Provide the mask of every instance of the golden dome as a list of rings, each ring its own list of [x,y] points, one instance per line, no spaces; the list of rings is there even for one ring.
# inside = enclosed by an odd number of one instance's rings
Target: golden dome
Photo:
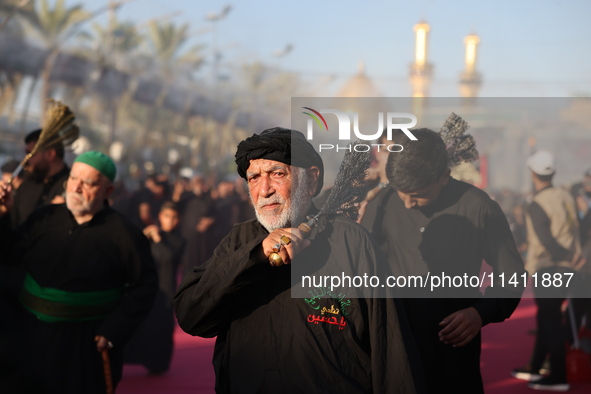
[[[358,69],[359,69],[358,73],[347,81],[337,94],[338,97],[382,97],[383,95],[377,88],[369,77],[365,74],[365,66],[364,62],[360,62]]]

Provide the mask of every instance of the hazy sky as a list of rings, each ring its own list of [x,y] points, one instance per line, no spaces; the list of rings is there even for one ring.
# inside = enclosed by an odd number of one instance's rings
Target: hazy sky
[[[485,1],[464,0],[381,1],[323,0],[278,1],[262,0],[243,1],[199,0],[136,0],[121,7],[118,13],[119,18],[140,23],[176,11],[182,12],[172,20],[179,23],[190,23],[193,33],[212,25],[205,20],[206,14],[219,12],[226,4],[232,4],[233,10],[217,27],[217,42],[224,54],[224,64],[258,60],[303,74],[306,78],[337,77],[332,85],[336,90],[349,77],[356,74],[359,61],[365,61],[367,73],[385,94],[392,96],[408,96],[411,91],[407,80],[409,65],[413,61],[414,41],[413,25],[423,19],[430,23],[429,61],[434,64],[434,77],[431,92],[434,96],[458,96],[457,80],[464,66],[464,37],[474,31],[481,37],[477,67],[485,79],[480,96],[567,96],[578,93],[591,94],[591,0],[510,0]],[[193,36],[189,45],[202,43],[211,51],[214,35],[209,32]],[[68,4],[83,3],[88,10],[95,10],[107,4],[107,0],[67,0]],[[289,43],[294,46],[293,51],[280,60],[272,55]],[[99,17],[96,21],[105,22],[107,17]]]

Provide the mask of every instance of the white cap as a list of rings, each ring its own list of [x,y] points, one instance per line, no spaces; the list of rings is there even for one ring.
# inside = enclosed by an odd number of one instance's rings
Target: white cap
[[[535,173],[542,176],[547,175],[552,175],[555,171],[554,156],[548,151],[544,150],[540,150],[528,158],[527,163],[528,168]]]
[[[193,177],[194,173],[194,171],[189,167],[182,167],[179,172],[179,176],[190,179]]]

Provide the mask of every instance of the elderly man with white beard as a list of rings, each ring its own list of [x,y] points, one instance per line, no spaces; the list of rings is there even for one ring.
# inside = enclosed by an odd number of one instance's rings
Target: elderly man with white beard
[[[311,260],[323,266],[376,268],[384,259],[364,228],[341,215],[322,218],[307,240],[296,227],[309,214],[317,212],[311,201],[322,189],[324,170],[321,158],[301,132],[277,127],[252,136],[238,144],[236,159],[239,175],[246,180],[257,218],[234,226],[230,233],[221,242],[204,268],[196,267],[185,275],[174,300],[176,314],[180,325],[188,334],[204,337],[217,337],[213,359],[216,376],[216,393],[413,393],[422,391],[421,373],[414,368],[414,349],[407,339],[404,316],[399,316],[394,299],[352,298],[320,288],[314,289],[310,298],[292,298],[292,289],[303,284],[292,278],[290,267],[306,266]],[[270,264],[269,257],[276,253],[275,261],[280,260],[284,265]]]
[[[22,360],[15,360],[19,382],[11,392],[76,393],[105,393],[107,385],[101,352],[109,348],[112,382],[114,387],[121,378],[123,347],[151,308],[157,289],[157,279],[148,241],[143,234],[121,215],[108,207],[107,199],[112,192],[116,169],[112,160],[101,152],[91,151],[80,155],[74,162],[66,186],[66,203],[39,208],[14,232],[6,215],[12,203],[10,187],[0,183],[0,261],[4,264],[22,264],[28,272],[20,299],[26,311],[22,328],[25,340],[21,347]]]

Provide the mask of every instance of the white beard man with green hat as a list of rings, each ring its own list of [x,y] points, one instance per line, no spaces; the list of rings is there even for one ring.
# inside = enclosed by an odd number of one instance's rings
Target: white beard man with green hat
[[[0,263],[8,265],[22,264],[28,272],[20,298],[25,311],[22,326],[25,340],[22,344],[16,379],[24,392],[65,393],[104,393],[108,385],[116,386],[122,375],[123,347],[151,308],[157,289],[157,279],[148,241],[141,232],[120,214],[108,206],[107,199],[112,192],[116,172],[115,163],[107,156],[94,150],[81,155],[74,161],[66,187],[66,203],[38,208],[17,231],[11,231],[6,213],[12,204],[10,187],[0,184]],[[109,348],[111,382],[106,381],[101,353]]]

